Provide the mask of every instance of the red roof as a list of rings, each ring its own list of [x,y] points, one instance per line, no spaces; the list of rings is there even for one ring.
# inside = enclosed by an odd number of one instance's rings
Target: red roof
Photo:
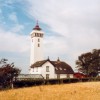
[[[38,21],[36,25],[33,29],[34,30],[39,30],[40,32],[41,29],[38,24]]]
[[[76,72],[78,73],[74,73],[74,77],[77,78],[85,78],[87,76],[82,73]]]

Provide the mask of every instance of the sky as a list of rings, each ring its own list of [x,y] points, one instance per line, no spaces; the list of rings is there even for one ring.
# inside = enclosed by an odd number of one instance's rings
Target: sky
[[[27,73],[29,72],[30,52],[30,33],[36,24],[37,20],[38,20],[40,26],[44,32],[44,59],[47,59],[49,55],[50,60],[55,60],[59,57],[61,61],[64,61],[70,65],[71,65],[74,70],[75,70],[75,66],[76,68],[75,62],[82,53],[90,52],[94,49],[100,49],[100,0],[0,0],[0,59],[5,58],[9,60],[9,63],[14,62],[16,67],[20,68],[23,71],[20,73]]]

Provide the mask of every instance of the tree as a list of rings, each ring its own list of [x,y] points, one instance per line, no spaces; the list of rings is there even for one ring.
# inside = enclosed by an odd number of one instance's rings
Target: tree
[[[18,76],[20,74],[20,70],[14,66],[14,63],[8,64],[7,61],[9,60],[5,59],[1,59],[0,64],[1,65],[0,68],[0,86],[2,86],[4,88],[8,87],[9,85],[12,89],[13,87],[13,82],[14,78]]]
[[[91,52],[88,52],[83,54],[79,56],[77,61],[76,62],[77,67],[79,71],[89,76],[95,77],[96,76],[97,76],[100,70],[100,49],[95,49]]]

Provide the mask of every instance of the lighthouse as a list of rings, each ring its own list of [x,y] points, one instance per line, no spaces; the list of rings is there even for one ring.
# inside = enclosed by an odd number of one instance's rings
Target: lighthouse
[[[70,65],[69,65],[63,61],[62,62],[59,58],[55,61],[53,61],[48,58],[49,59],[44,59],[43,56],[43,37],[44,33],[40,27],[39,28],[38,21],[36,25],[37,26],[35,26],[30,34],[31,36],[31,48],[30,59],[30,63],[29,76],[40,79],[40,78],[49,79],[53,79],[68,78],[73,78],[73,74],[74,72]]]
[[[31,40],[31,46],[30,59],[30,66],[36,62],[39,61],[43,60],[43,37],[44,33],[40,27],[38,23],[39,22],[37,22],[35,27],[33,29],[31,33],[30,32]]]

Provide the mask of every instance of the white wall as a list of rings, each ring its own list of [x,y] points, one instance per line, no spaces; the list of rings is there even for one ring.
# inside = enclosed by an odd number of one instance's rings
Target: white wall
[[[70,74],[70,78],[74,78],[74,75],[72,74]]]
[[[30,66],[36,62],[36,61],[40,61],[43,60],[43,37],[37,37],[36,38],[35,33],[38,33],[45,34],[41,31],[33,30],[31,33],[31,47],[30,60]],[[40,44],[40,47],[38,47],[38,44]],[[38,38],[40,41],[41,42],[38,42]]]
[[[41,67],[36,67],[34,68],[30,68],[30,69],[29,73],[32,74],[42,74],[41,69],[43,68]]]
[[[67,74],[60,74],[60,78],[67,78]],[[56,77],[57,79],[57,76]]]
[[[52,79],[52,78],[56,78],[55,75],[56,77],[55,72],[55,70],[53,65],[49,62],[48,61],[40,67],[38,67],[38,71],[37,72],[37,67],[33,68],[30,69],[30,74],[41,74],[46,80],[46,74],[49,74],[49,78]],[[49,72],[46,72],[46,66],[49,66]]]
[[[69,78],[73,78],[73,74],[64,74],[60,74],[60,78]],[[57,74],[55,74],[55,78],[57,78]],[[69,75],[69,77],[67,76]]]
[[[31,67],[30,74],[41,74],[46,80],[46,74],[49,74],[49,78],[52,79],[56,78],[55,79],[57,78],[57,74],[55,74],[55,68],[51,63],[47,61],[47,62],[40,67],[38,67],[38,71],[37,72],[37,68],[36,66],[33,71],[33,67],[32,69]],[[60,74],[60,78],[73,78],[73,74],[69,74],[68,73],[69,77],[67,77],[67,74]],[[49,66],[49,72],[46,72],[46,66]]]
[[[46,63],[42,65],[42,71],[41,69],[42,73],[42,75],[46,80],[46,74],[49,74],[49,77],[50,79],[55,78],[55,71],[54,67],[51,63],[47,61]],[[49,66],[49,72],[46,72],[46,66]]]

